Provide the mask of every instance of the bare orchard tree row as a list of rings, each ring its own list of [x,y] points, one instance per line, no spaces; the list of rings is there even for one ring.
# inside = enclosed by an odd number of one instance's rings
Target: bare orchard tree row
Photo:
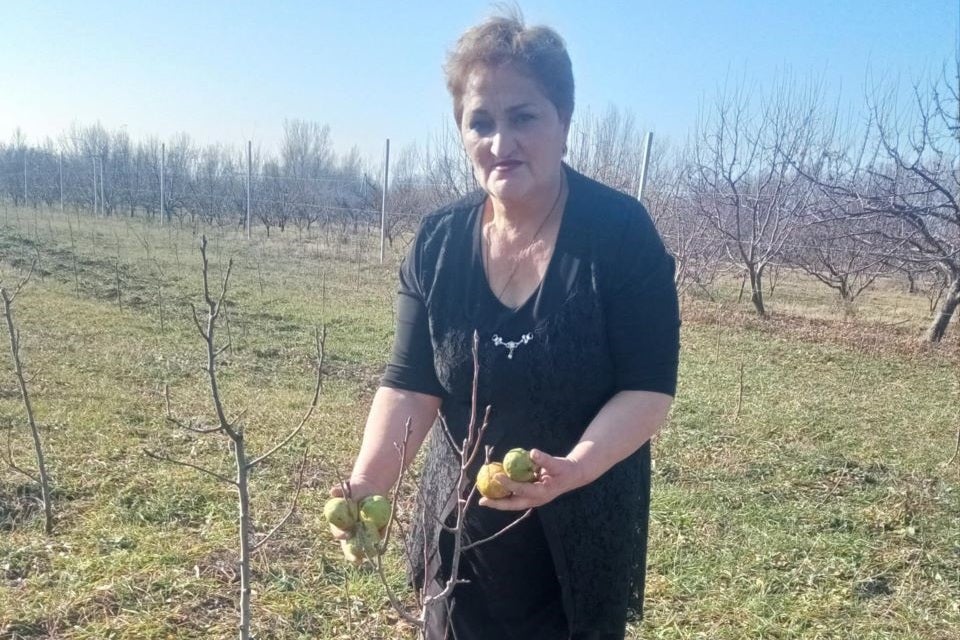
[[[864,117],[844,121],[826,104],[819,86],[783,82],[767,93],[738,86],[721,91],[714,102],[704,109],[688,143],[652,174],[653,189],[647,203],[677,261],[677,288],[705,286],[721,268],[733,267],[741,272],[759,316],[767,315],[764,284],[766,273],[784,266],[802,270],[835,291],[843,304],[849,304],[881,277],[894,277],[904,282],[910,293],[926,293],[934,316],[924,338],[933,343],[942,340],[960,302],[960,98],[957,87],[960,77],[944,72],[936,82],[912,87],[912,102],[904,104],[894,86],[869,91]]]
[[[766,91],[741,83],[725,87],[704,106],[684,145],[656,142],[651,155],[644,200],[677,262],[677,289],[712,296],[714,278],[725,270],[741,274],[746,292],[760,317],[768,314],[766,297],[783,267],[801,270],[833,290],[847,306],[880,278],[898,278],[910,292],[927,294],[934,317],[925,338],[941,340],[960,301],[960,208],[958,204],[960,127],[957,85],[946,71],[937,82],[914,86],[910,103],[904,106],[895,87],[870,91],[861,116],[842,120],[828,103],[821,86],[784,78]],[[97,126],[71,129],[58,142],[30,148],[18,130],[9,145],[0,145],[0,196],[18,205],[57,207],[62,173],[66,206],[98,210],[106,215],[159,215],[160,145],[156,139],[132,143],[125,133],[109,133]],[[366,167],[355,151],[340,158],[333,152],[328,128],[309,122],[287,121],[279,156],[270,158],[258,151],[252,156],[252,207],[256,222],[267,230],[339,223],[344,231],[378,223],[383,195],[382,173]],[[411,145],[394,154],[387,198],[386,238],[409,238],[421,215],[478,187],[452,122],[420,145]],[[246,213],[246,151],[214,146],[201,149],[181,135],[165,148],[164,183],[167,216],[237,224]],[[635,197],[639,188],[643,135],[630,114],[611,107],[601,114],[585,111],[571,124],[566,161],[578,170]]]
[[[251,150],[218,145],[199,146],[183,133],[164,144],[156,137],[134,142],[124,130],[110,132],[100,125],[71,127],[55,141],[49,138],[39,145],[29,145],[25,133],[16,129],[8,145],[0,144],[0,196],[14,205],[91,212],[104,216],[159,217],[162,200],[164,220],[243,225],[247,212],[248,174],[252,222],[270,231],[292,225],[301,230],[331,222],[354,226],[379,219],[379,188],[367,171],[355,149],[339,158],[334,152],[329,128],[312,122],[286,120],[278,157],[270,157],[255,147]]]

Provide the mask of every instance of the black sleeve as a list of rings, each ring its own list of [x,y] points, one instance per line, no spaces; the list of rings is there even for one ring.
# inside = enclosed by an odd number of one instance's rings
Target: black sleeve
[[[392,357],[381,380],[382,386],[438,396],[443,396],[443,390],[436,377],[425,299],[420,286],[418,274],[418,243],[415,239],[400,268],[396,315],[396,323]]]
[[[648,390],[675,396],[679,356],[679,337],[680,321],[678,300],[674,280],[674,260],[666,250],[650,217],[641,206],[631,214],[610,270],[610,286],[606,295],[607,331],[615,368],[617,390]]]

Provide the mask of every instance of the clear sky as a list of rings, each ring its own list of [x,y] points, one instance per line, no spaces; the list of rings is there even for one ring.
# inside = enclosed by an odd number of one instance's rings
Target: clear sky
[[[378,155],[387,136],[395,147],[428,138],[451,114],[441,70],[445,53],[463,30],[491,13],[493,4],[483,1],[363,1],[331,0],[254,2],[202,1],[101,1],[41,2],[0,0],[0,139],[7,140],[18,124],[33,142],[62,131],[73,122],[126,128],[134,138],[153,134],[165,139],[182,131],[202,143],[220,141],[239,146],[249,138],[269,151],[276,147],[284,118],[300,118],[329,124],[338,152],[356,145],[368,159]],[[899,78],[903,85],[936,75],[957,49],[959,0],[573,0],[567,1],[521,0],[527,23],[552,25],[565,38],[574,64],[578,107],[601,111],[610,103],[633,113],[640,127],[674,139],[683,139],[703,99],[710,99],[726,77],[744,77],[761,89],[786,70],[796,77],[822,79],[827,89],[850,101],[861,101],[868,69],[882,79]]]

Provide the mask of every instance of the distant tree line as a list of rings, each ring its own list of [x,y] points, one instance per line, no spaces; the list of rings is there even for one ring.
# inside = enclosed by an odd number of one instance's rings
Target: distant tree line
[[[927,294],[934,317],[925,336],[928,341],[941,341],[960,301],[960,101],[954,77],[944,72],[938,80],[913,87],[910,104],[900,104],[895,88],[870,90],[862,115],[844,119],[827,102],[820,86],[784,79],[765,93],[740,85],[725,87],[703,109],[682,146],[655,140],[643,199],[677,261],[677,289],[711,295],[711,284],[720,273],[734,271],[743,277],[741,295],[748,295],[760,317],[768,314],[765,296],[774,288],[780,268],[800,269],[833,290],[846,306],[880,278],[897,277],[912,293]],[[161,142],[155,138],[134,142],[123,131],[111,132],[96,126],[74,126],[57,140],[31,147],[19,129],[0,149],[0,197],[17,206],[57,208],[61,206],[112,216],[159,216],[162,163],[165,220],[242,225],[247,211],[247,149],[215,145],[201,147],[182,134],[166,145],[161,163]],[[254,149],[250,159],[251,218],[267,231],[337,224],[345,230],[379,225],[383,186],[382,168],[367,165],[355,149],[341,156],[334,152],[328,126],[288,119],[276,157]],[[421,144],[413,144],[394,154],[390,164],[386,233],[388,240],[409,236],[421,215],[476,188],[470,165],[451,124]],[[637,195],[642,161],[642,132],[630,114],[611,107],[601,114],[583,111],[571,126],[566,159],[575,169],[629,194]]]
[[[156,219],[161,213],[161,169],[165,220],[241,225],[246,220],[248,168],[250,176],[250,218],[269,232],[293,225],[304,230],[319,222],[337,222],[356,225],[365,217],[372,220],[380,209],[379,186],[366,172],[355,149],[339,158],[333,151],[329,128],[312,122],[285,120],[279,156],[270,157],[254,146],[248,162],[247,149],[215,144],[201,147],[183,133],[164,145],[157,137],[133,142],[125,131],[109,131],[100,125],[72,127],[55,142],[49,138],[38,146],[28,145],[23,131],[15,131],[9,144],[0,146],[0,193],[16,206],[81,209],[107,216],[143,216]]]

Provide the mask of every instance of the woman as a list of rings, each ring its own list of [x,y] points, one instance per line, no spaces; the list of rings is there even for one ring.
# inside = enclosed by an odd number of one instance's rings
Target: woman
[[[396,335],[392,360],[373,401],[360,450],[350,478],[354,498],[387,491],[397,477],[400,464],[394,443],[402,440],[406,418],[412,418],[407,463],[430,434],[430,446],[423,470],[421,505],[432,516],[414,518],[418,526],[410,540],[413,578],[428,592],[437,590],[449,571],[452,536],[434,524],[448,517],[459,459],[440,428],[430,430],[439,409],[458,442],[469,423],[473,374],[472,335],[479,332],[479,404],[493,406],[484,444],[492,446],[494,460],[515,446],[531,449],[534,462],[542,468],[539,480],[528,485],[504,480],[513,495],[500,501],[483,499],[469,511],[465,537],[476,541],[498,531],[531,506],[534,514],[494,541],[464,553],[450,609],[430,619],[428,638],[497,639],[623,638],[628,610],[642,599],[649,498],[650,458],[648,442],[666,416],[675,390],[679,342],[679,320],[671,260],[643,207],[633,199],[579,175],[562,163],[574,103],[571,63],[559,35],[544,27],[526,29],[519,19],[498,16],[463,34],[445,66],[456,121],[482,191],[426,216],[401,270]],[[423,543],[439,552],[423,561]]]

